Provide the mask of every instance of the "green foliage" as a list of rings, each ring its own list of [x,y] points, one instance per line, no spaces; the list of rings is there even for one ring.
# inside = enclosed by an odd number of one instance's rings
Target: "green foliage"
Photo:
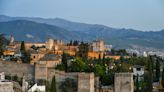
[[[75,60],[71,62],[71,64],[69,68],[69,71],[76,72],[84,72],[84,71],[87,66],[85,62],[81,59],[80,58],[76,58]]]
[[[151,71],[147,73],[148,77],[144,79],[146,80],[142,83],[144,86],[151,87],[150,82],[152,82],[153,77],[152,79],[153,74],[152,69],[152,62],[150,58],[144,57],[133,57],[128,59],[124,58],[120,60],[116,60],[109,58],[105,58],[105,57],[101,59],[101,58],[93,60],[89,60],[85,61],[85,60],[78,57],[79,58],[74,58],[73,61],[70,61],[68,60],[68,64],[67,68],[69,72],[94,72],[95,75],[100,77],[101,84],[104,85],[112,85],[114,82],[114,75],[115,73],[124,72],[130,72],[132,71],[128,68],[131,67],[134,65],[138,65],[145,66],[148,71],[151,70]],[[66,59],[63,59],[62,64],[57,66],[57,69],[62,70],[66,69],[65,68],[64,63],[65,65],[64,61],[67,61],[67,59],[70,57],[66,57],[68,58]],[[110,68],[111,66],[113,67],[112,69]]]
[[[61,83],[62,84],[58,87],[60,88],[62,92],[77,92],[77,82],[73,79],[68,78],[66,79],[65,80],[65,81]]]
[[[129,68],[128,65],[123,63],[123,64],[116,65],[116,70],[117,68],[116,72],[129,72]]]
[[[83,60],[87,60],[88,58],[89,44],[87,43],[81,42],[81,44],[79,46],[79,50],[77,54],[77,55],[83,59]]]
[[[36,81],[38,82],[37,83],[40,85],[46,85],[47,81],[44,79],[40,79]]]
[[[108,85],[113,85],[114,83],[114,73],[111,69],[111,71],[107,73],[105,73],[101,76],[100,77],[101,85],[105,85],[103,86]]]
[[[3,50],[4,52],[5,46],[10,42],[5,38],[4,34],[0,34],[0,56],[3,55]]]
[[[148,63],[149,62],[147,62],[149,58],[147,57],[132,57],[126,60],[129,61],[126,63],[133,65],[139,65],[147,67]]]
[[[156,80],[159,81],[160,75],[160,63],[159,59],[157,59],[156,64]]]
[[[62,59],[62,65],[65,67],[63,67],[66,73],[68,71],[68,67],[67,63],[68,59],[68,55],[67,54],[63,52]]]
[[[10,80],[13,78],[9,75],[5,75],[5,79]]]
[[[39,48],[34,45],[32,45],[31,48],[35,50],[36,50],[38,49]],[[22,46],[23,46],[23,45],[22,44]],[[23,47],[22,48],[23,50]],[[24,49],[25,49],[25,48],[24,47]]]
[[[22,55],[21,59],[23,63],[30,63],[30,59],[31,61],[30,57],[30,53],[28,51],[24,51],[23,53],[22,51]]]
[[[114,55],[128,55],[125,49],[118,49],[120,50],[111,49],[111,54]]]
[[[73,45],[73,41],[71,39],[69,45]]]
[[[25,51],[25,44],[23,40],[21,43],[21,48],[20,49],[21,51]]]
[[[18,81],[18,76],[16,75],[14,76],[13,77],[12,79],[15,81]]]
[[[55,75],[52,80],[51,85],[50,92],[57,92],[56,85],[56,80]]]
[[[148,77],[149,75],[148,80],[148,91],[151,92],[152,92],[152,88],[153,88],[152,84],[153,82],[153,78],[152,67],[152,63],[153,57],[151,55],[150,58],[148,61]]]
[[[80,41],[75,40],[73,43],[74,46],[78,46],[79,42]]]
[[[163,68],[162,77],[162,85],[164,89],[164,66],[163,64]]]
[[[139,78],[138,80],[139,75],[137,73],[136,85],[136,92],[139,92]]]
[[[94,67],[94,73],[98,76],[103,76],[104,73],[105,75],[105,67],[100,65],[101,64],[95,64]]]
[[[27,50],[26,52],[25,45],[24,41],[21,42],[21,46],[20,50],[22,55],[21,59],[23,63],[30,63],[30,54]]]

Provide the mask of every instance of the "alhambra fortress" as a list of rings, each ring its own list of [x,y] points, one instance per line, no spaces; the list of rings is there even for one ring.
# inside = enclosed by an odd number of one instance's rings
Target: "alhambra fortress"
[[[3,72],[7,75],[16,75],[21,78],[21,76],[24,80],[21,89],[25,92],[26,92],[27,89],[25,81],[32,80],[36,82],[40,80],[52,81],[53,76],[57,77],[56,78],[57,90],[60,92],[60,89],[58,88],[60,83],[67,78],[73,79],[76,81],[77,87],[77,92],[134,92],[134,88],[133,75],[132,73],[116,73],[115,76],[115,81],[114,86],[108,87],[103,86],[101,90],[99,87],[99,77],[96,77],[94,73],[76,72],[67,72],[56,70],[55,67],[56,66],[62,62],[62,56],[63,52],[68,54],[71,56],[75,56],[77,51],[79,50],[77,46],[65,44],[62,40],[52,39],[47,39],[47,41],[43,43],[33,43],[25,42],[25,49],[29,51],[31,55],[30,54],[31,61],[30,59],[30,64],[22,63],[20,59],[19,59],[15,62],[10,61],[10,57],[17,57],[19,58],[21,55],[20,50],[21,44],[20,42],[10,41],[10,44],[4,52],[5,57],[1,57],[6,60],[1,60],[0,63],[0,73]],[[97,40],[90,43],[89,44],[89,48],[88,57],[91,59],[99,58],[103,58],[104,52],[107,50],[111,49],[113,47],[110,45],[105,45],[105,43],[101,40]],[[106,55],[105,57],[107,57],[112,58],[116,60],[120,59],[120,56],[115,55],[115,56]],[[41,47],[36,50],[34,50],[30,47]],[[0,86],[1,89],[4,86]],[[19,89],[17,92],[21,92]],[[7,61],[7,60],[11,62],[5,62]]]

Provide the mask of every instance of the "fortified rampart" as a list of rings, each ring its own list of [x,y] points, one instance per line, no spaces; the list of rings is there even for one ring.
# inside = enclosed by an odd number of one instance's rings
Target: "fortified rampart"
[[[29,64],[19,64],[13,61],[0,61],[0,72],[4,72],[5,74],[13,76],[17,75],[19,77],[23,77],[23,75],[24,75],[30,78],[34,78],[34,66]]]

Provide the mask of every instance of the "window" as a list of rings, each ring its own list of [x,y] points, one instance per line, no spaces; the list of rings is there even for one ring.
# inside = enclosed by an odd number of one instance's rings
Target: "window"
[[[140,68],[135,69],[138,71],[139,71],[142,69]]]

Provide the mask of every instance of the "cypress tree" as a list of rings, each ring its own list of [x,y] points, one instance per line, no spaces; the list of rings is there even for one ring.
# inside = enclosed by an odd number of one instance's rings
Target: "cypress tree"
[[[164,89],[164,66],[163,64],[163,68],[162,77],[162,85]]]
[[[0,56],[4,54],[3,53],[5,47],[9,42],[5,37],[5,35],[4,34],[0,34]]]
[[[87,43],[81,42],[81,44],[79,46],[78,56],[82,58],[84,61],[88,59],[88,58],[89,44]]]
[[[149,75],[148,80],[148,92],[152,92],[152,87],[153,89],[152,84],[152,79],[153,81],[152,72],[152,56],[150,56],[150,59],[148,61],[148,77]]]
[[[64,51],[63,53],[62,58],[62,63],[64,66],[65,72],[69,71],[68,70],[67,59],[67,55]]]
[[[21,51],[25,51],[25,45],[23,40],[21,43],[21,48],[20,49]]]
[[[30,53],[26,51],[24,41],[21,42],[21,46],[20,50],[22,55],[21,59],[23,63],[30,63]]]
[[[56,80],[55,75],[52,80],[51,85],[50,92],[57,92],[56,85]]]
[[[156,77],[157,81],[159,81],[160,75],[160,63],[159,59],[157,59],[156,64]]]
[[[139,75],[137,73],[136,85],[136,92],[139,92],[139,78],[138,80]]]

